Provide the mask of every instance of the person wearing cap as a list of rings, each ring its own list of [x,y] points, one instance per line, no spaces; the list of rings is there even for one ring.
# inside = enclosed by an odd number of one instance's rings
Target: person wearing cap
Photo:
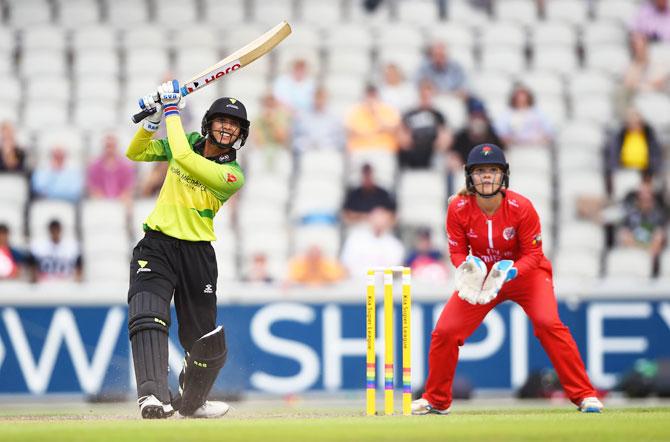
[[[553,286],[552,265],[542,252],[542,235],[539,217],[532,204],[527,198],[509,189],[509,166],[501,149],[493,144],[481,144],[470,150],[465,167],[466,186],[449,204],[446,224],[451,261],[457,269],[455,277],[455,291],[445,306],[432,333],[429,354],[429,372],[423,396],[412,403],[412,414],[448,414],[452,401],[451,391],[460,347],[477,328],[492,309],[504,301],[513,301],[521,306],[531,321],[535,334],[552,362],[568,398],[583,412],[600,412],[603,408],[588,377],[576,344],[569,330],[560,320]]]
[[[223,416],[230,409],[227,403],[205,400],[226,358],[227,351],[222,326],[216,326],[218,269],[214,250],[210,242],[216,240],[213,225],[214,217],[223,204],[242,187],[245,180],[242,170],[236,161],[236,153],[246,142],[250,126],[245,107],[238,99],[226,97],[215,100],[203,117],[199,132],[184,132],[179,112],[184,104],[177,80],[161,84],[155,92],[140,99],[140,108],[156,111],[144,120],[127,149],[126,156],[135,161],[164,161],[168,163],[168,170],[154,209],[144,221],[145,235],[133,250],[130,272],[128,324],[138,390],[138,404],[143,418],[167,418],[177,410],[184,417],[213,418]],[[179,395],[172,397],[168,388],[168,335],[170,323],[170,306],[173,296],[177,315],[179,340],[186,353],[179,383]],[[152,137],[164,119],[168,138],[156,140]]]

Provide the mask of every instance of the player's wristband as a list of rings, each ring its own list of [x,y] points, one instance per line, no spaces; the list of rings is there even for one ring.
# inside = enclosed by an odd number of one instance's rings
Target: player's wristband
[[[151,132],[156,132],[158,129],[160,125],[160,123],[157,123],[151,122],[145,119],[143,122],[143,128],[148,131]]]
[[[179,115],[179,109],[177,105],[175,104],[168,104],[163,107],[164,115],[166,117],[173,115]]]

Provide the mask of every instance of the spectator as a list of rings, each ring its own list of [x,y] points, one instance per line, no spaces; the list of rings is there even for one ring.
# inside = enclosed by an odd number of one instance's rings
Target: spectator
[[[17,145],[14,126],[10,121],[4,121],[0,127],[0,172],[16,172],[23,173],[27,172],[26,155],[25,150]]]
[[[120,154],[118,148],[118,140],[116,136],[112,134],[108,134],[103,138],[104,148],[100,156],[90,164],[87,173],[87,188],[89,196],[96,198],[117,198],[129,202],[132,197],[134,182],[134,168],[124,155]]]
[[[382,207],[376,207],[369,215],[369,223],[363,228],[352,230],[344,242],[341,261],[347,270],[350,278],[356,278],[363,277],[366,273],[368,268],[375,266],[396,266],[404,260],[404,247],[401,241],[390,232],[394,221],[394,216],[392,212]]]
[[[551,143],[553,136],[553,129],[549,121],[543,112],[535,106],[534,94],[525,86],[521,84],[517,84],[510,95],[509,107],[496,122],[495,126],[498,134],[507,146],[521,145],[547,145]]]
[[[314,287],[326,285],[338,282],[342,280],[344,276],[344,270],[340,263],[335,259],[324,256],[322,249],[318,244],[311,244],[304,255],[294,257],[289,261],[288,278],[288,282],[294,284],[300,284]]]
[[[379,93],[382,101],[392,106],[399,112],[405,112],[412,104],[416,102],[417,94],[415,89],[405,78],[400,68],[397,64],[391,62],[384,65],[383,70],[381,83],[379,89]]]
[[[668,0],[649,0],[640,6],[631,24],[630,29],[633,34],[638,34],[643,36],[650,41],[661,41],[670,42],[670,8]]]
[[[446,44],[439,42],[435,42],[430,45],[427,56],[420,67],[417,76],[417,83],[422,80],[426,79],[435,84],[439,93],[454,94],[462,98],[466,98],[467,94],[467,81],[465,73],[460,64],[450,58]]]
[[[347,116],[345,124],[347,131],[347,147],[350,151],[373,150],[381,150],[393,152],[397,151],[396,135],[400,118],[398,112],[391,106],[381,101],[377,88],[372,85],[366,85],[364,99],[353,108]]]
[[[444,152],[451,142],[451,131],[447,128],[445,116],[434,106],[433,101],[435,90],[433,84],[426,80],[422,80],[419,85],[419,105],[403,115],[398,136],[399,151],[398,156],[400,168],[426,169],[432,166],[434,152]]]
[[[448,273],[443,253],[434,247],[432,242],[430,229],[424,228],[418,230],[413,250],[410,251],[404,265],[412,269],[413,278],[420,281],[437,282],[446,282]]]
[[[318,87],[314,93],[314,104],[312,109],[306,112],[302,112],[298,114],[294,125],[294,130],[293,139],[294,147],[297,152],[304,152],[309,150],[326,149],[335,149],[340,150],[344,147],[343,128],[340,119],[331,112],[328,106],[328,92],[322,87]]]
[[[272,93],[267,93],[261,99],[261,109],[260,114],[254,123],[254,129],[252,136],[256,145],[265,148],[288,148],[290,140],[291,118],[289,110],[279,102]]]
[[[60,221],[53,219],[48,225],[48,237],[38,237],[32,241],[30,252],[31,252],[30,261],[32,269],[32,282],[59,281],[81,281],[82,277],[82,259],[78,242],[71,238],[63,238],[62,231],[62,226]]]
[[[494,144],[504,149],[505,147],[503,142],[498,136],[491,123],[483,103],[476,99],[472,98],[467,101],[468,118],[465,126],[457,132],[454,143],[449,154],[449,171],[461,170],[466,161],[468,154],[472,147],[481,144],[489,143]]]
[[[617,233],[619,245],[625,247],[641,247],[647,249],[655,263],[654,268],[658,268],[658,258],[665,244],[666,239],[665,234],[666,215],[667,210],[660,195],[655,195],[651,179],[647,178],[641,182],[640,187],[626,196],[623,203],[625,215]]]
[[[274,280],[268,268],[268,260],[266,254],[258,252],[253,254],[249,268],[247,272],[245,280],[249,282],[262,283],[272,283]]]
[[[346,195],[343,210],[343,219],[346,224],[356,224],[367,220],[368,216],[374,208],[381,207],[394,213],[396,207],[395,203],[389,192],[377,185],[375,181],[373,168],[368,164],[364,164],[361,169],[362,175],[361,185],[348,191]]]
[[[624,125],[613,135],[606,148],[607,156],[607,171],[609,176],[618,169],[632,169],[641,171],[649,175],[653,175],[662,170],[662,148],[652,127],[644,121],[638,110],[632,107],[627,110]]]
[[[9,227],[5,224],[0,224],[0,280],[8,280],[20,278],[21,268],[25,258],[23,253],[19,249],[12,247],[9,241]]]
[[[276,99],[293,112],[309,112],[313,106],[314,93],[316,88],[314,78],[309,75],[309,68],[306,60],[299,58],[291,62],[290,72],[279,76],[274,83],[273,88],[273,94]]]
[[[55,199],[61,199],[73,202],[78,202],[82,196],[83,188],[83,174],[80,168],[67,165],[67,153],[63,147],[59,146],[55,146],[50,153],[50,161],[48,166],[37,167],[32,177],[32,188],[36,196]]]
[[[656,92],[664,92],[670,83],[670,68],[666,63],[650,61],[648,43],[645,37],[639,34],[631,34],[632,60],[625,73],[623,81],[624,105],[628,105],[636,93],[649,91]]]

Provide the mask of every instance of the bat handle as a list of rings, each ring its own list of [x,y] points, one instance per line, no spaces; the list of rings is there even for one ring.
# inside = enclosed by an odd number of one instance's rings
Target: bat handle
[[[140,111],[132,116],[132,120],[135,125],[147,117],[155,113],[157,108],[148,108]],[[180,92],[183,98],[190,93],[185,87],[181,87]],[[156,95],[154,98],[156,102],[160,103],[160,98]]]

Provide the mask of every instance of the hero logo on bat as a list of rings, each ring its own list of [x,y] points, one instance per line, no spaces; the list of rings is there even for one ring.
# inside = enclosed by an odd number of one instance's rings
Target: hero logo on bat
[[[230,64],[222,66],[220,69],[209,73],[206,75],[195,80],[189,84],[185,85],[188,91],[190,93],[199,87],[204,87],[209,83],[220,78],[221,77],[234,71],[241,67],[240,61],[238,59]]]

